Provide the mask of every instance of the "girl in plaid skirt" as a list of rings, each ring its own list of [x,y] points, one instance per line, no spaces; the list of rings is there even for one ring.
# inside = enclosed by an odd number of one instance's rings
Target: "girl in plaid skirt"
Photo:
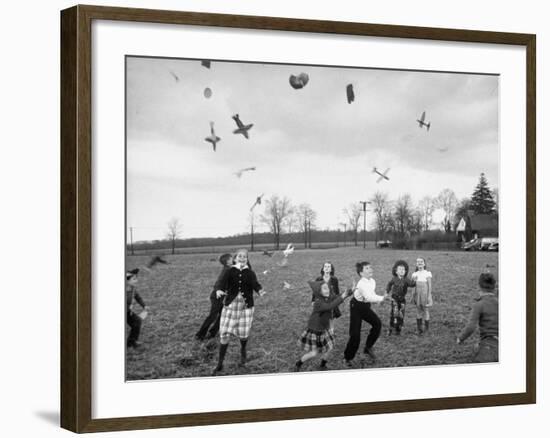
[[[241,349],[241,358],[239,365],[244,366],[247,358],[246,347],[253,319],[254,309],[254,301],[253,292],[256,291],[261,297],[265,293],[258,281],[248,262],[248,253],[246,249],[242,249],[237,252],[234,260],[234,264],[222,277],[219,284],[220,289],[216,293],[219,298],[224,297],[223,308],[220,321],[220,347],[218,364],[213,373],[214,376],[223,369],[223,364],[229,341],[230,335],[234,335],[240,339]]]
[[[330,322],[333,317],[333,309],[343,302],[352,293],[351,289],[346,290],[343,294],[339,295],[330,294],[330,289],[328,284],[322,281],[310,281],[309,284],[312,289],[315,298],[312,313],[309,319],[307,328],[302,334],[299,340],[299,344],[306,353],[296,362],[294,370],[299,372],[303,363],[321,354],[321,359],[320,370],[327,370],[327,359],[330,352],[334,347],[334,334],[331,328]]]

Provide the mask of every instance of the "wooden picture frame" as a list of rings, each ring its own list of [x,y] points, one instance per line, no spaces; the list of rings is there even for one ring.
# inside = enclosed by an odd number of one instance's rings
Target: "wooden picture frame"
[[[92,432],[297,419],[464,408],[536,403],[536,154],[535,150],[536,128],[536,79],[535,75],[536,35],[510,33],[309,20],[283,18],[88,6],[76,6],[61,12],[61,426],[75,432]],[[91,87],[92,53],[92,24],[93,20],[102,20],[251,29],[376,37],[492,44],[521,46],[526,49],[525,75],[526,129],[525,147],[526,161],[526,294],[526,391],[517,393],[341,404],[214,412],[113,418],[92,418],[92,182],[92,91]]]

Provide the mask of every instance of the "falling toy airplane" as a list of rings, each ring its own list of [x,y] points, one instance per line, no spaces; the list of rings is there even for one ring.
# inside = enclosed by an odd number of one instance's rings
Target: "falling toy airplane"
[[[256,198],[256,200],[250,209],[251,212],[255,207],[257,205],[261,205],[262,199],[264,195],[263,193]]]
[[[169,264],[167,261],[160,256],[155,256],[151,258],[147,265],[148,268],[151,268],[160,263],[161,264]]]
[[[294,251],[294,247],[292,243],[289,243],[286,248],[283,252],[285,258],[292,254]]]
[[[210,122],[211,131],[211,135],[205,138],[205,142],[206,141],[212,144],[213,148],[213,151],[216,151],[216,146],[217,142],[221,141],[221,138],[216,135],[214,129],[214,122]]]
[[[242,134],[245,138],[249,138],[248,132],[253,126],[253,124],[249,124],[245,125],[242,122],[239,117],[239,114],[236,114],[232,116],[233,119],[236,123],[238,128],[232,132],[235,134]]]
[[[384,179],[389,180],[389,177],[387,177],[387,174],[390,169],[391,168],[388,168],[383,172],[378,171],[376,167],[373,168],[373,173],[375,173],[379,175],[379,177],[376,182],[378,183]]]
[[[348,104],[350,104],[355,100],[355,96],[352,84],[348,84],[346,88],[346,92],[347,100]]]
[[[239,178],[241,178],[241,177],[243,173],[248,171],[252,171],[256,170],[256,167],[247,167],[249,168],[244,168],[239,170],[239,171],[233,173]]]
[[[171,76],[172,75],[176,82],[179,82],[180,79],[179,78],[173,71],[170,71]]]
[[[425,123],[425,118],[426,112],[424,111],[421,116],[419,120],[418,118],[417,121],[419,124],[419,128],[421,128],[424,126],[426,126],[427,131],[429,131],[431,122]]]

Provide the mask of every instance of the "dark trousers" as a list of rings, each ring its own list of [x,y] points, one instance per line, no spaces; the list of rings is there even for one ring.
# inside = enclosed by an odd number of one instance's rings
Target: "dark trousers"
[[[498,362],[499,360],[498,339],[491,337],[485,338],[480,341],[478,348],[474,354],[472,362],[476,363]]]
[[[362,321],[365,321],[371,325],[371,328],[366,341],[365,349],[370,349],[376,342],[380,334],[381,328],[381,322],[379,318],[371,308],[371,304],[357,301],[354,297],[350,302],[350,316],[349,339],[344,352],[344,358],[347,360],[352,360],[356,354],[360,344],[360,340]]]
[[[223,307],[223,297],[219,299],[215,297],[210,297],[211,306],[210,311],[208,315],[205,319],[199,330],[196,334],[197,337],[201,338],[205,337],[210,326],[209,334],[211,337],[215,337],[219,330],[221,314]]]
[[[133,344],[138,340],[140,332],[142,322],[141,318],[129,309],[127,312],[127,323],[130,327],[130,333],[127,340],[127,345],[129,346]]]
[[[396,333],[400,333],[404,323],[405,309],[405,302],[396,301],[392,299],[391,303],[390,326],[390,330],[395,329]]]

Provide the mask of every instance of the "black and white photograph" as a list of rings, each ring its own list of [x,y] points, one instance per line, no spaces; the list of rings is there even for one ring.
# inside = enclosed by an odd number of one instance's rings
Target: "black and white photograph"
[[[127,381],[257,374],[336,372],[364,369],[499,363],[499,75],[476,72],[422,71],[323,65],[281,64],[232,60],[126,56],[126,295],[126,377]]]

